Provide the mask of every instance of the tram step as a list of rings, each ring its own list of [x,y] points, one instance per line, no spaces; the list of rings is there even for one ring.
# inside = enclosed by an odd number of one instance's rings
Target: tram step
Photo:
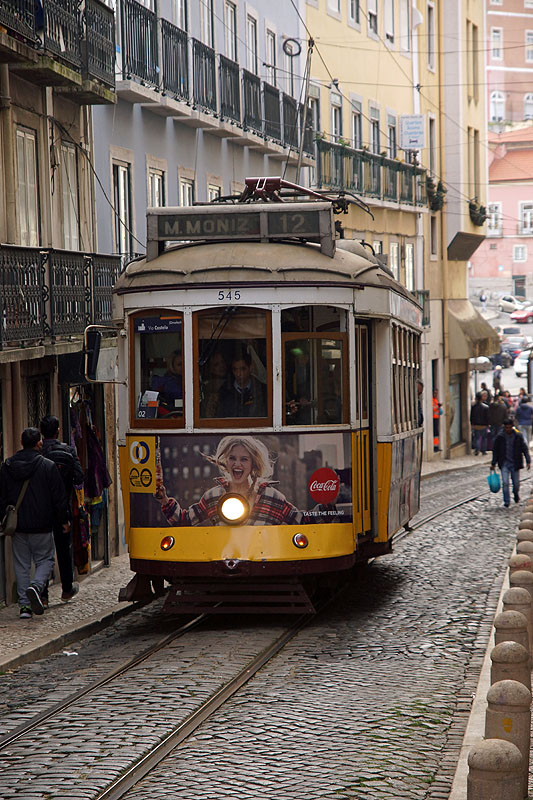
[[[170,587],[163,609],[165,612],[185,614],[224,614],[241,613],[270,614],[274,613],[289,614],[316,613],[313,603],[303,586],[298,582],[266,583],[262,585],[254,581],[216,582],[196,582],[188,581],[174,584]]]

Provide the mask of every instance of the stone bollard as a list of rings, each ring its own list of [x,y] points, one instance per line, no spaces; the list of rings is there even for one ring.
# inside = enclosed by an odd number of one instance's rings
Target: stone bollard
[[[510,575],[521,570],[529,571],[533,573],[533,562],[529,555],[522,553],[518,553],[511,556],[509,560],[509,565]]]
[[[491,685],[503,680],[513,680],[523,684],[527,688],[531,691],[531,672],[529,663],[529,654],[524,647],[516,642],[510,641],[506,641],[495,646],[492,650],[490,656],[492,664],[491,667]]]
[[[525,513],[521,515],[520,522],[528,524],[529,522],[530,528],[533,524],[533,514],[529,513]]]
[[[511,680],[504,680],[492,685],[487,694],[488,707],[486,712],[485,739],[503,739],[516,745],[522,755],[521,772],[523,797],[528,797],[528,784],[531,717],[531,692],[521,683]]]
[[[530,593],[524,588],[514,587],[507,590],[503,596],[503,611],[516,611],[522,613],[528,622],[528,629],[530,648],[533,643],[533,605]]]
[[[533,560],[533,541],[526,540],[524,541],[518,541],[516,548],[516,552],[526,554],[530,556]]]
[[[533,523],[528,520],[521,520],[519,523],[519,527],[518,525],[519,530],[533,530]]]
[[[522,756],[518,748],[510,742],[499,739],[490,739],[479,742],[471,749],[468,756],[467,800],[523,800],[522,787]]]
[[[525,570],[521,570],[514,573],[509,577],[510,587],[518,587],[526,589],[528,591],[533,603],[533,584],[532,573]]]
[[[527,619],[520,612],[514,611],[505,611],[497,615],[494,621],[495,635],[495,645],[505,641],[514,641],[520,643],[529,653],[529,639],[527,623]]]
[[[517,542],[525,541],[529,541],[533,542],[533,530],[529,529],[520,529],[517,534]]]

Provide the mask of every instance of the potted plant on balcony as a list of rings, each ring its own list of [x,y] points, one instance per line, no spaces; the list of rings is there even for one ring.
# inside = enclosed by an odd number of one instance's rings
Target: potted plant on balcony
[[[473,198],[475,199],[469,201],[469,212],[470,218],[474,225],[479,226],[483,226],[487,218],[487,212],[486,207],[482,205],[478,202],[477,198]]]
[[[432,211],[441,211],[444,205],[445,195],[447,191],[440,179],[436,185],[432,178],[429,175],[426,180],[426,186],[428,202],[429,206]]]

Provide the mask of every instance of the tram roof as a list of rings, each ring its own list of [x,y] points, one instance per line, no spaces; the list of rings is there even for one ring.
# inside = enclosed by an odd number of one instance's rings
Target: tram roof
[[[323,254],[317,244],[281,243],[264,243],[233,241],[187,244],[170,248],[148,263],[145,258],[130,262],[115,284],[115,291],[119,294],[165,287],[188,286],[215,282],[278,283],[315,283],[342,284],[351,283],[355,286],[373,286],[391,289],[417,303],[413,295],[390,274],[367,249],[358,242],[350,240],[339,240],[334,258]]]

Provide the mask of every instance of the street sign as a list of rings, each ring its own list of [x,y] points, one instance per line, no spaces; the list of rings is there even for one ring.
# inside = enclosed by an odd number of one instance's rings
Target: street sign
[[[400,115],[400,148],[407,151],[419,150],[425,148],[425,141],[426,119],[424,114],[417,114],[415,115]]]

